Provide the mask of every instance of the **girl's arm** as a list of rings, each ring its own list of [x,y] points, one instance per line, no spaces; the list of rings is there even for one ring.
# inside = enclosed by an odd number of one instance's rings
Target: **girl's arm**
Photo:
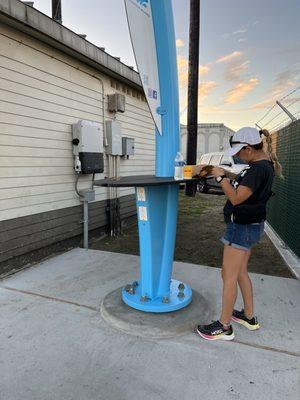
[[[234,180],[237,176],[237,174],[231,172],[225,169],[224,168],[224,172],[227,178],[231,179],[229,180]]]
[[[221,182],[221,186],[226,196],[232,204],[234,206],[242,203],[246,200],[252,195],[252,191],[249,187],[241,185],[235,190],[230,183],[225,177]],[[224,170],[222,168],[214,167],[212,171],[212,174],[215,178],[219,176],[226,175]]]

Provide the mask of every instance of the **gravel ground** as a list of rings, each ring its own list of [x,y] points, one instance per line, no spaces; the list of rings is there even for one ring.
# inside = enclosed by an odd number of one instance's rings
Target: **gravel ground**
[[[174,259],[178,261],[215,267],[221,267],[223,245],[219,239],[223,233],[225,228],[222,211],[225,201],[225,197],[216,192],[214,193],[205,194],[197,193],[195,198],[186,197],[182,192],[179,196],[179,210],[176,245]],[[260,243],[254,247],[249,264],[249,271],[268,275],[292,278],[294,278],[285,263],[265,233]],[[124,230],[123,235],[117,238],[104,238],[100,240],[95,240],[91,245],[92,250],[93,249],[139,255],[137,223]]]

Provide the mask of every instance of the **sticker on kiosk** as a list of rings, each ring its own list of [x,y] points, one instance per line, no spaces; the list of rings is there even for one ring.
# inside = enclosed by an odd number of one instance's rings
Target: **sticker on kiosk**
[[[142,202],[146,201],[146,197],[145,188],[143,187],[137,187],[137,200],[140,201],[144,201]]]
[[[141,207],[138,207],[139,215],[139,220],[144,221],[148,221],[147,212],[147,208],[143,206],[139,206]]]

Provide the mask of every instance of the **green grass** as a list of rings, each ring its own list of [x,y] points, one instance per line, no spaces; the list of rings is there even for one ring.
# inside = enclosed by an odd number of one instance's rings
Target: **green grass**
[[[185,195],[184,192],[180,192],[179,195],[179,217],[183,217],[184,218],[189,217],[200,216],[203,212],[205,210],[212,207],[212,204],[206,201],[198,195],[194,197],[190,197]]]
[[[100,250],[128,252],[131,254],[135,254],[139,251],[136,248],[138,241],[137,224],[125,227],[122,235],[116,238],[112,238],[108,236],[94,241],[91,248]],[[179,191],[178,226],[182,224],[186,226],[195,218],[199,216],[207,209],[213,207],[213,203],[206,200],[202,196],[197,193],[195,197],[189,197],[185,195],[184,191]]]

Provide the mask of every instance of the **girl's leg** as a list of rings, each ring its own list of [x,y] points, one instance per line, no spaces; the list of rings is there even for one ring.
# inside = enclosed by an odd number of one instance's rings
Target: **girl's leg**
[[[242,268],[245,263],[245,255],[246,251],[235,248],[231,246],[226,245],[224,246],[223,259],[222,272],[223,286],[222,311],[220,321],[223,325],[227,325],[230,323],[234,306],[237,296],[237,287],[238,277]]]
[[[247,252],[245,252],[245,257],[243,262],[242,267],[238,276],[238,284],[240,288],[242,294],[244,305],[244,312],[247,318],[252,319],[253,317],[254,310],[253,309],[253,294],[252,283],[249,276],[247,271],[248,263],[250,257],[251,251]]]

